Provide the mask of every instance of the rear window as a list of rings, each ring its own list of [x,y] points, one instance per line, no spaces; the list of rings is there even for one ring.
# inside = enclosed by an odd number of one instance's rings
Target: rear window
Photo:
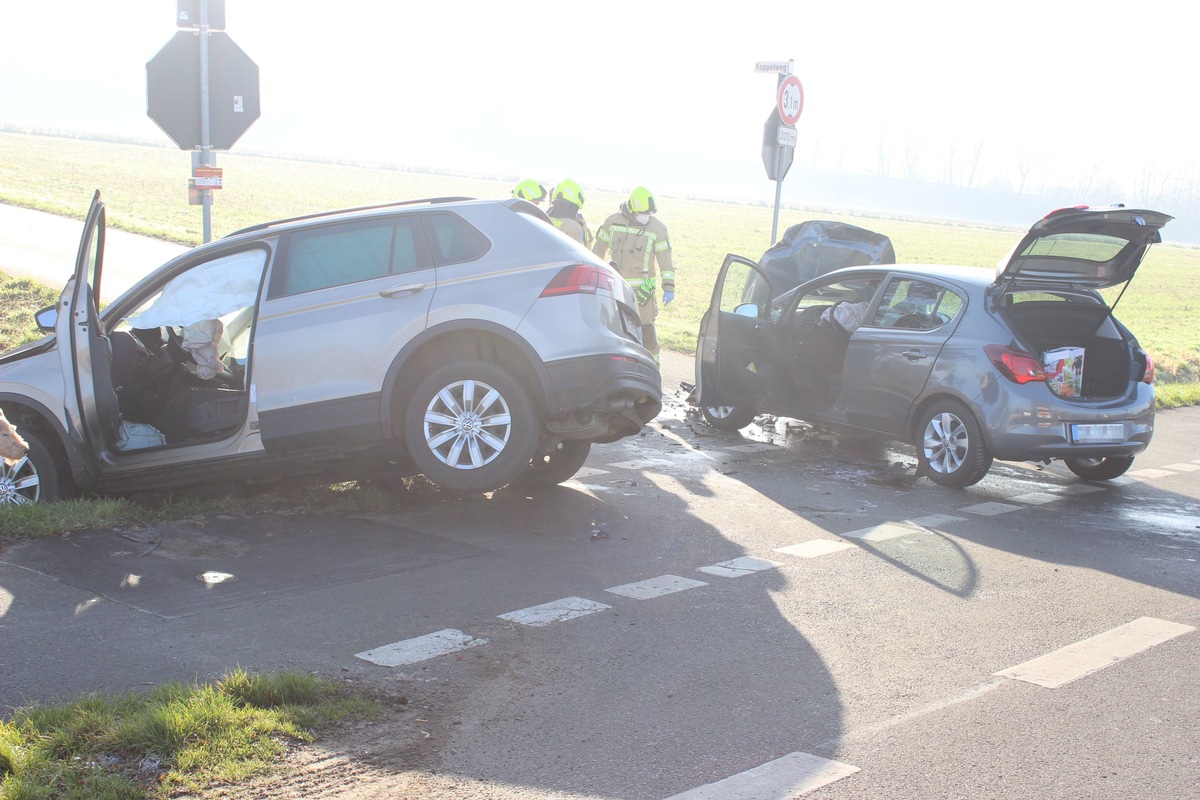
[[[1101,263],[1110,261],[1128,244],[1127,240],[1113,236],[1070,233],[1042,237],[1034,241],[1021,255],[1039,257],[1066,258]]]

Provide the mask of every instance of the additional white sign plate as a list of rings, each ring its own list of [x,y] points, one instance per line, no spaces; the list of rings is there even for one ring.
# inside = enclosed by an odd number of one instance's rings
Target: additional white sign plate
[[[798,140],[797,130],[795,128],[781,125],[778,129],[777,134],[777,145],[784,147],[796,147]]]
[[[776,73],[791,74],[791,61],[758,61],[755,66],[755,71],[759,73]]]

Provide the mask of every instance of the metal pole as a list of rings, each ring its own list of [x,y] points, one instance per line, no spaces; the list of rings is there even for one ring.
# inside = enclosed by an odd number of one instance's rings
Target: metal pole
[[[770,246],[775,246],[780,212],[782,179],[776,181],[776,189],[773,221],[772,228]]]
[[[215,160],[211,145],[209,83],[209,43],[208,0],[200,0],[199,8],[200,20],[199,34],[200,38],[200,81],[201,165],[206,166],[215,166]],[[211,242],[211,217],[212,189],[202,187],[203,243]]]

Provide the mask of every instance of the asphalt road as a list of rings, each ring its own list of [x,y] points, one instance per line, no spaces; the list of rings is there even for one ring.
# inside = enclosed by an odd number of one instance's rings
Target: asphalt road
[[[980,485],[956,492],[914,477],[911,449],[822,433],[794,421],[765,418],[737,435],[712,431],[689,412],[676,385],[689,377],[689,359],[669,353],[664,365],[668,405],[644,435],[595,449],[577,480],[555,489],[464,497],[403,485],[404,512],[360,517],[295,514],[213,517],[133,530],[101,530],[12,545],[0,553],[0,710],[96,690],[126,690],[169,680],[211,679],[238,665],[253,670],[299,669],[338,677],[389,694],[400,709],[390,726],[362,729],[353,746],[315,756],[302,797],[645,798],[1200,798],[1200,480],[1200,409],[1162,412],[1154,443],[1125,479],[1092,485],[1060,469],[998,463]]]

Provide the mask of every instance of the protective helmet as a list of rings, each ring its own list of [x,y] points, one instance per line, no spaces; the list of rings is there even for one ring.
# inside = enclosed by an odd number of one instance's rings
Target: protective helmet
[[[569,179],[565,179],[557,184],[553,190],[551,200],[553,201],[561,198],[582,208],[585,201],[584,192],[581,186],[573,180]]]
[[[539,203],[545,199],[547,194],[545,187],[533,179],[524,179],[518,183],[512,192],[513,197],[526,200],[535,203]]]
[[[656,213],[656,203],[653,194],[645,187],[639,186],[632,191],[627,202],[627,208],[632,214],[647,213],[652,214]]]

